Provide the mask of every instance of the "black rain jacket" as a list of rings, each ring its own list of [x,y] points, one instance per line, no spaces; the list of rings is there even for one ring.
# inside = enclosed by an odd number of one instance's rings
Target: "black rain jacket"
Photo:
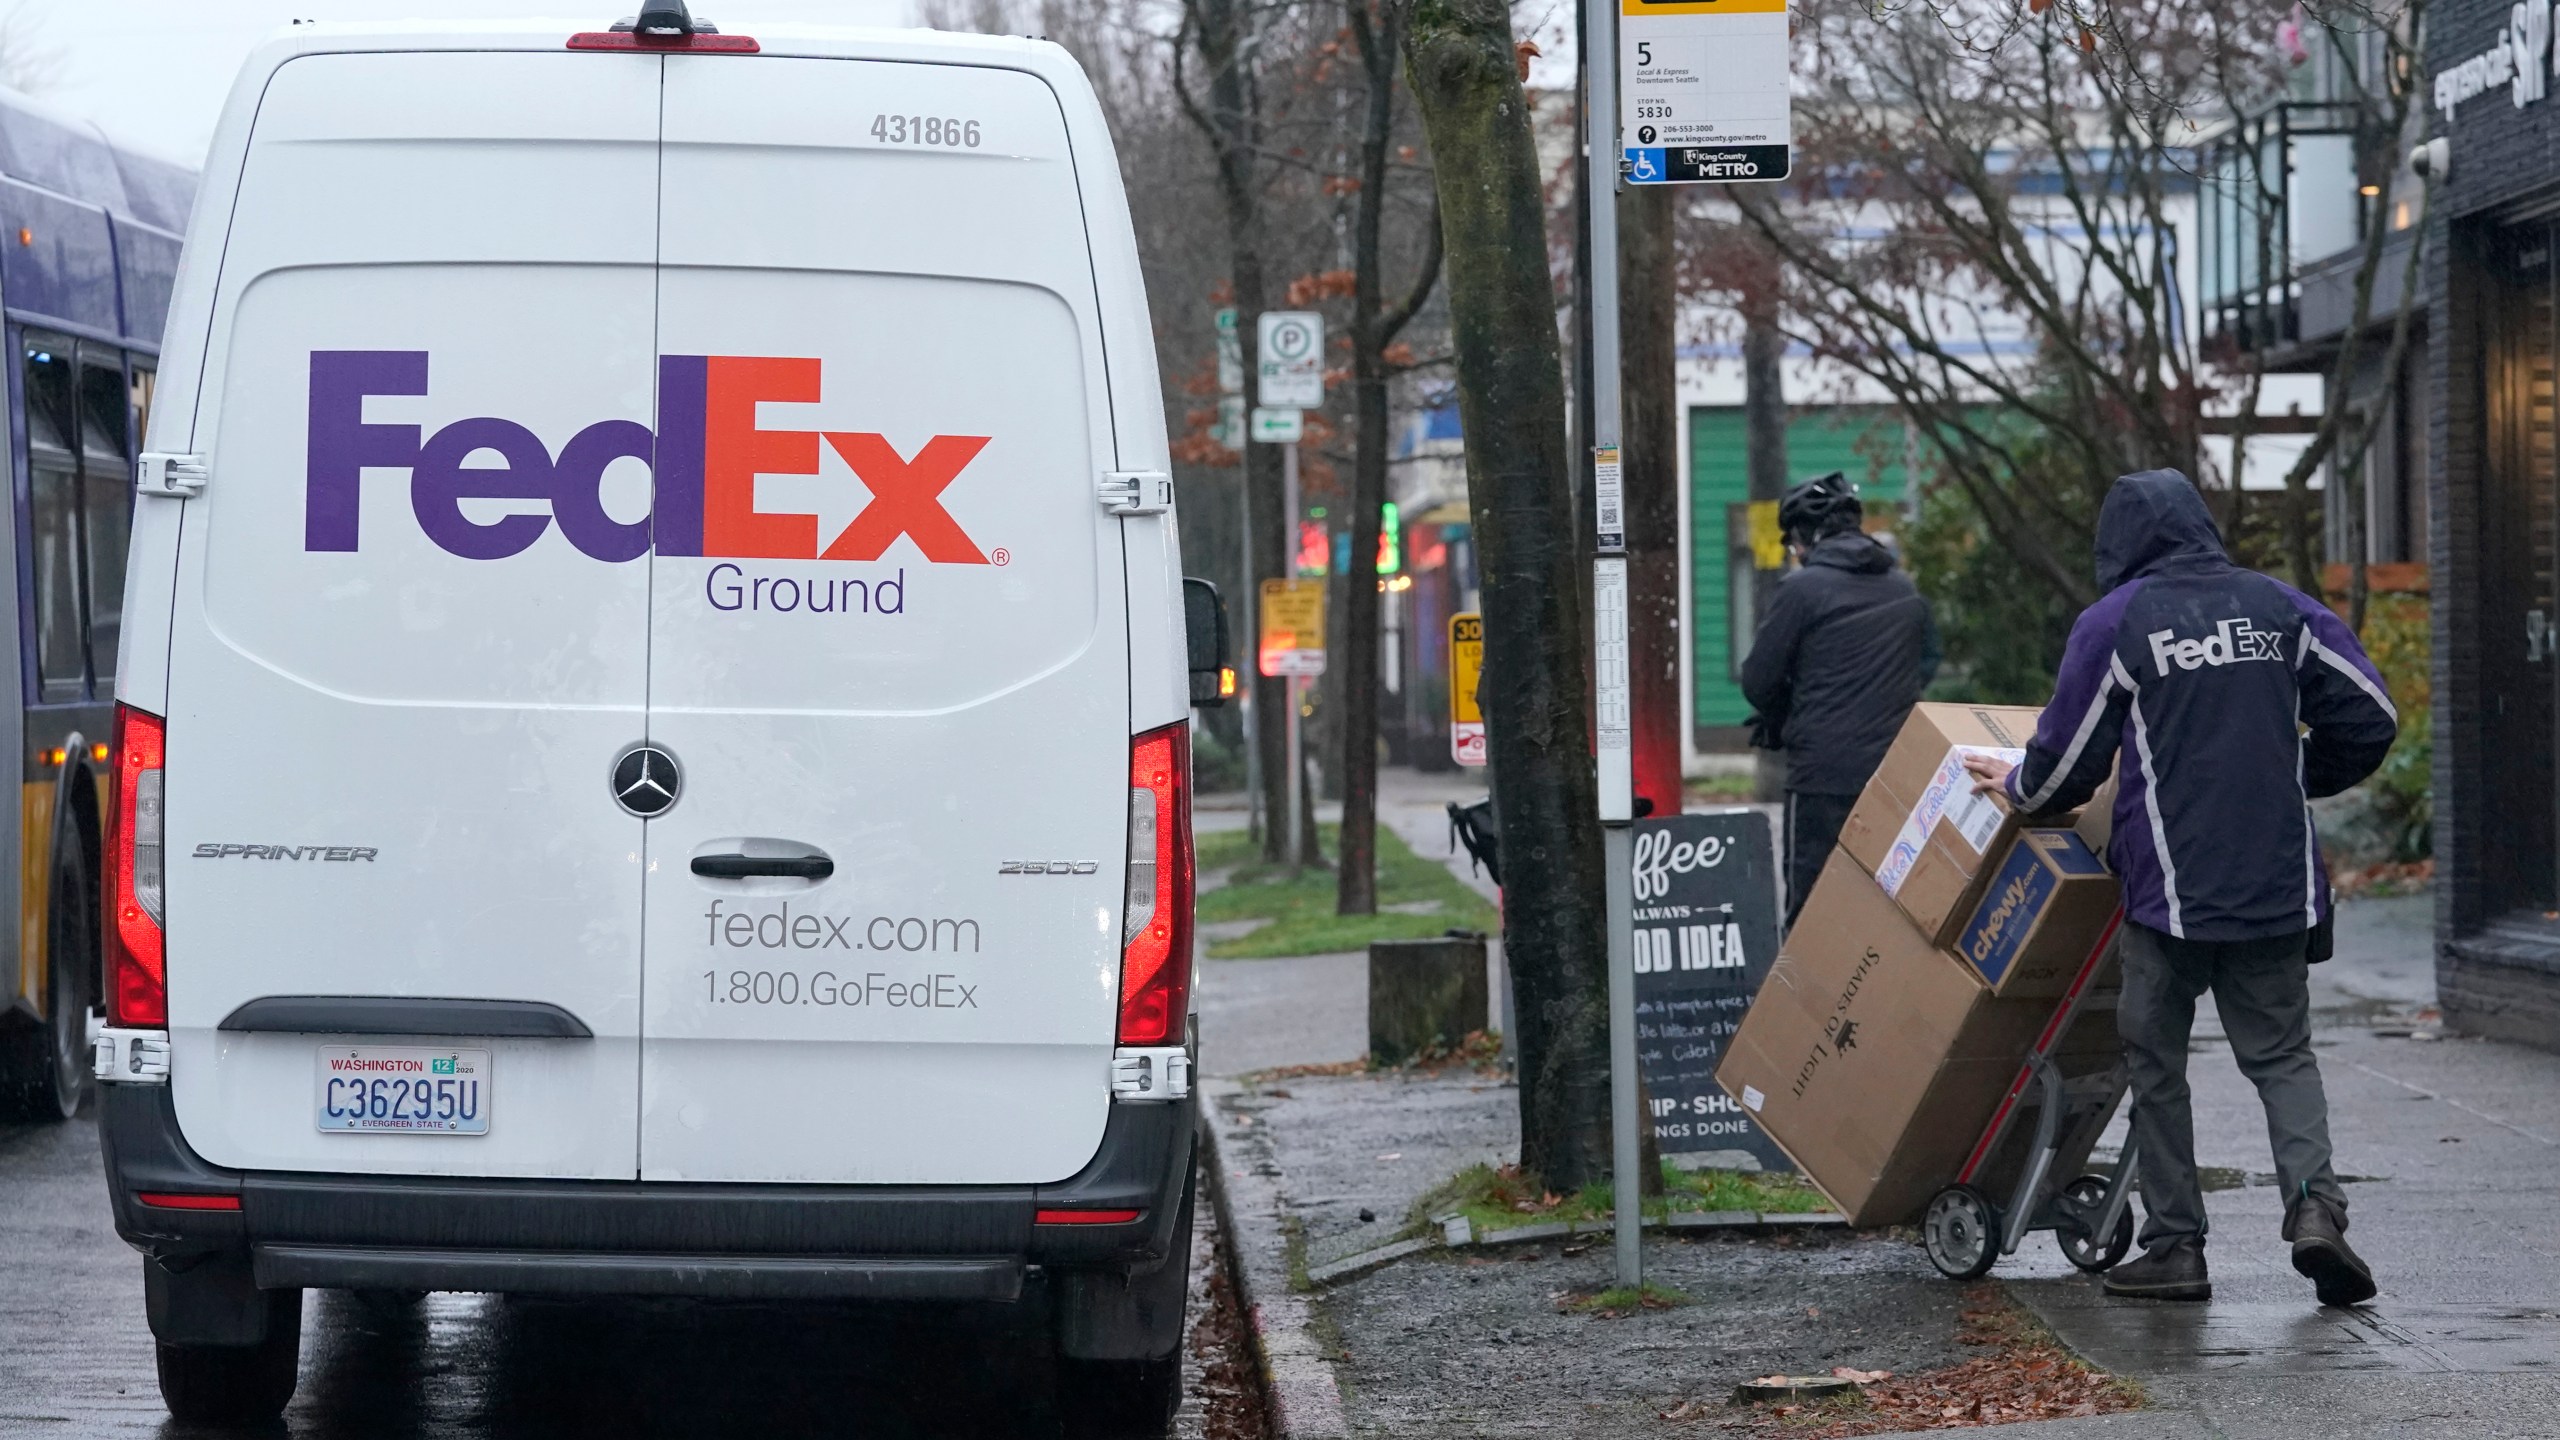
[[[1809,551],[1803,567],[1781,583],[1742,668],[1742,687],[1765,736],[1782,744],[1788,755],[1787,789],[1796,792],[1854,796],[1864,787],[1939,666],[1939,638],[1928,603],[1884,546],[1864,533],[1850,532],[1823,539]]]

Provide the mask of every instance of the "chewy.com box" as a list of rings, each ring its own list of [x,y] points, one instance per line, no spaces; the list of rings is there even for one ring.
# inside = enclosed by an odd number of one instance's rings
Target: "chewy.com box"
[[[2029,828],[2021,831],[1993,870],[1978,903],[1959,932],[1953,949],[1999,997],[2054,999],[2066,994],[2101,944],[2113,935],[2120,898],[2119,885],[2081,835],[2072,829]]]
[[[1976,793],[1963,761],[1970,755],[1988,755],[2016,765],[2041,713],[2037,708],[1924,703],[1916,707],[1857,801],[1842,831],[1840,844],[1935,945],[1950,945],[1980,897],[1991,858],[2002,854],[2017,822],[2002,799]]]

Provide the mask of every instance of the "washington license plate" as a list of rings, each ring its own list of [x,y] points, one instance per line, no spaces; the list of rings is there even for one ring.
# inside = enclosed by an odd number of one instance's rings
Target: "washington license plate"
[[[472,1135],[488,1133],[491,1104],[489,1051],[409,1047],[322,1047],[317,1056],[317,1128],[324,1132],[381,1132],[419,1134]]]

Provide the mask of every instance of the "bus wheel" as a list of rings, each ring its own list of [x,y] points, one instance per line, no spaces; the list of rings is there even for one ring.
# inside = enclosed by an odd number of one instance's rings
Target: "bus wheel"
[[[97,917],[86,871],[85,852],[75,839],[59,846],[49,913],[46,1013],[39,1025],[0,1036],[0,1107],[16,1119],[57,1123],[75,1115],[91,1084],[88,1023],[91,1004],[90,979],[98,969]]]

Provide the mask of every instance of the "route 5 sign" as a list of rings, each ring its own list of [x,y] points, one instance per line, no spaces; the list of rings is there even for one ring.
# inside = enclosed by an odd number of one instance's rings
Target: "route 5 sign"
[[[1624,177],[1631,185],[1780,180],[1791,170],[1788,0],[1620,0],[1620,138]]]

